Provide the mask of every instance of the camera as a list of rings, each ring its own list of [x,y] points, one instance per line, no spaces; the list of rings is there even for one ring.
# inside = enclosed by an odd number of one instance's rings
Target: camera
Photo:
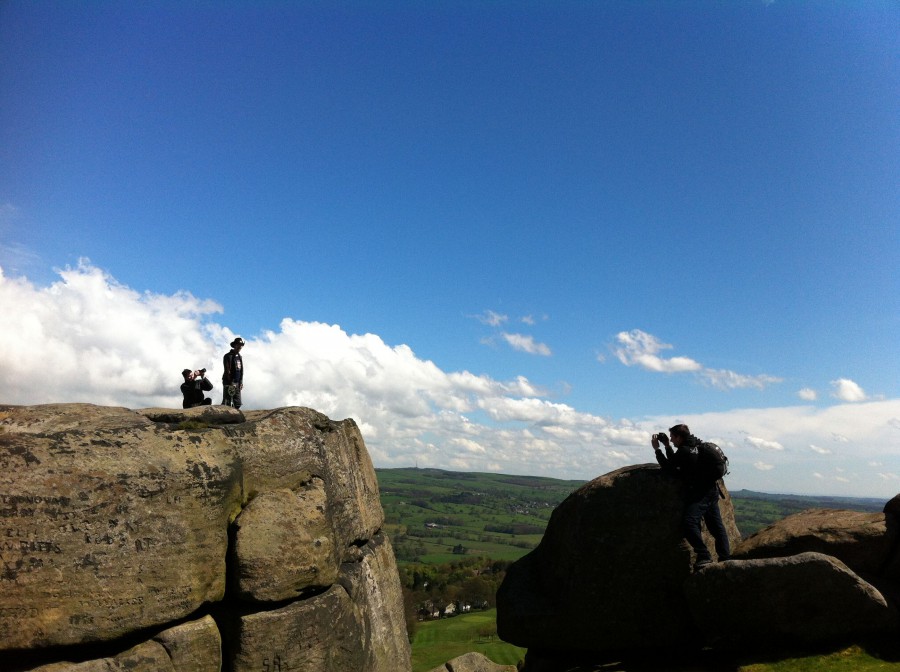
[[[666,433],[662,432],[662,433],[655,434],[654,437],[655,438],[659,441],[664,444],[668,443],[669,439],[668,435]]]

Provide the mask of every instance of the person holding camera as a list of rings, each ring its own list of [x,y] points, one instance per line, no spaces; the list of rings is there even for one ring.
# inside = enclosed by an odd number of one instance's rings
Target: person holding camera
[[[671,442],[665,433],[653,434],[651,442],[657,461],[663,470],[681,478],[685,485],[685,503],[682,520],[684,536],[696,554],[695,571],[712,563],[711,553],[702,539],[701,520],[705,522],[715,541],[715,548],[719,562],[730,559],[730,544],[718,505],[720,494],[718,479],[700,464],[700,447],[703,442],[691,433],[687,425],[680,424],[670,428]],[[660,448],[661,442],[665,449],[665,455]]]
[[[204,396],[204,391],[212,391],[213,385],[209,380],[205,378],[206,368],[194,371],[190,369],[185,369],[182,373],[184,381],[180,387],[183,397],[183,409],[212,404],[212,399]]]
[[[243,364],[240,352],[245,343],[243,339],[239,337],[230,342],[231,350],[223,356],[224,371],[222,380],[223,384],[223,405],[230,406],[238,409],[242,406],[241,393],[243,385]]]

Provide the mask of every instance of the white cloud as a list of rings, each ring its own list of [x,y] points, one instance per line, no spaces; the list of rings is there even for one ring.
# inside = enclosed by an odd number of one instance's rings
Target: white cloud
[[[683,357],[665,358],[659,355],[662,351],[672,349],[672,345],[663,342],[653,335],[638,329],[627,332],[621,332],[615,337],[620,347],[614,348],[614,355],[626,366],[638,366],[649,371],[664,373],[680,373],[689,372],[698,375],[701,380],[719,389],[735,389],[748,388],[763,389],[770,384],[782,382],[781,378],[763,374],[754,376],[742,374],[727,370],[707,368],[691,358]]]
[[[275,330],[243,335],[247,379],[243,397],[247,409],[299,405],[313,407],[335,419],[353,417],[360,426],[376,466],[425,466],[588,479],[629,463],[654,463],[650,432],[684,421],[701,437],[713,437],[730,457],[729,487],[774,492],[877,495],[896,495],[896,481],[878,475],[900,473],[900,459],[894,448],[900,400],[878,400],[820,408],[808,405],[612,420],[551,399],[541,386],[521,375],[503,381],[471,371],[447,371],[417,356],[410,346],[387,344],[376,334],[351,334],[336,325],[285,318]],[[76,268],[59,271],[59,280],[47,288],[36,287],[25,279],[0,276],[0,310],[6,325],[0,380],[4,403],[27,404],[76,401],[138,408],[150,406],[180,407],[181,369],[207,367],[215,384],[214,400],[219,402],[221,359],[235,333],[222,320],[222,306],[184,292],[163,295],[132,290],[85,261]],[[810,477],[822,459],[855,475],[849,483]],[[825,458],[808,446],[820,446],[832,452]]]
[[[678,357],[666,359],[659,356],[660,351],[672,349],[672,345],[664,343],[651,334],[636,329],[629,332],[620,332],[616,338],[621,347],[615,349],[615,354],[620,361],[627,366],[636,365],[651,371],[669,373],[691,371],[697,371],[702,368],[700,364],[688,358]]]
[[[545,344],[536,342],[532,336],[528,335],[517,334],[502,332],[501,336],[513,349],[531,354],[535,354],[549,357],[552,353],[549,347]]]
[[[474,317],[484,324],[495,327],[499,326],[507,322],[509,318],[507,315],[501,314],[491,310],[487,310],[482,314]]]
[[[753,463],[754,468],[760,471],[770,471],[774,469],[774,465],[765,463],[760,461]]]
[[[185,368],[214,368],[217,349],[215,342],[228,343],[232,333],[216,325],[205,324],[204,317],[222,311],[216,302],[200,300],[185,292],[169,296],[148,293],[140,294],[117,283],[83,260],[77,268],[59,271],[61,280],[44,289],[38,289],[22,278],[10,279],[0,274],[0,307],[5,319],[4,365],[0,370],[0,386],[19,403],[61,401],[87,396],[96,403],[129,405],[164,400],[172,387],[172,375]]]
[[[714,387],[721,389],[743,389],[747,388],[762,389],[771,384],[782,382],[781,378],[776,377],[763,374],[754,376],[745,375],[726,370],[703,369],[703,371],[699,374],[701,378],[708,382]]]
[[[814,389],[808,388],[803,388],[797,392],[797,396],[801,399],[807,401],[815,401],[818,397],[818,393]]]
[[[755,448],[765,450],[780,451],[784,451],[784,446],[777,442],[752,436],[746,436],[746,442]]]
[[[525,324],[531,326],[535,326],[536,322],[535,318],[531,315],[527,315],[520,318],[520,321]]]
[[[810,443],[810,450],[818,454],[823,455],[829,455],[833,452],[827,448],[821,447]]]
[[[852,403],[864,401],[867,399],[867,395],[859,385],[850,379],[842,378],[830,382],[833,389],[832,396],[842,401]]]

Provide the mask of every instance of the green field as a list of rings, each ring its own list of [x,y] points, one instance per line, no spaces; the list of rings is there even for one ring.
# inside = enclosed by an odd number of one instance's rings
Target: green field
[[[456,617],[420,623],[412,644],[412,672],[426,672],[456,657],[472,651],[481,653],[496,663],[510,665],[514,665],[520,660],[524,659],[525,649],[508,644],[498,639],[495,634],[489,636],[486,631],[495,632],[496,610],[492,609],[487,611],[460,615]]]
[[[670,672],[720,672],[724,670],[737,672],[900,672],[900,652],[895,642],[864,647],[859,645],[841,646],[831,651],[821,651],[814,653],[785,653],[783,658],[773,661],[771,654],[755,656],[748,654],[735,657],[707,652],[699,654],[692,659],[667,656],[665,661],[649,658],[641,658],[596,666],[576,668],[579,672],[599,670],[626,670],[631,672],[663,670]],[[501,641],[480,636],[478,632],[493,624],[496,615],[495,610],[421,623],[412,645],[412,672],[427,672],[462,654],[472,651],[480,652],[497,664],[514,665],[525,656],[526,650]]]
[[[540,540],[553,509],[583,482],[547,478],[514,476],[494,474],[449,472],[435,469],[377,469],[377,473],[385,517],[385,529],[391,539],[399,562],[420,562],[430,564],[451,562],[460,555],[482,556],[500,560],[516,560],[536,546]]]

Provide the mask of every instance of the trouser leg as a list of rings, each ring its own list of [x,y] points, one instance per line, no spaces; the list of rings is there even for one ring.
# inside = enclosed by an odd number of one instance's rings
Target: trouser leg
[[[701,523],[705,510],[705,500],[701,499],[696,501],[688,503],[685,507],[683,515],[683,520],[684,536],[696,554],[698,561],[706,561],[711,560],[711,555],[702,538]]]
[[[714,493],[715,499],[711,502],[704,515],[704,520],[708,529],[714,538],[716,553],[719,561],[723,561],[730,558],[730,546],[727,531],[722,520],[720,510],[718,504],[718,489]]]

